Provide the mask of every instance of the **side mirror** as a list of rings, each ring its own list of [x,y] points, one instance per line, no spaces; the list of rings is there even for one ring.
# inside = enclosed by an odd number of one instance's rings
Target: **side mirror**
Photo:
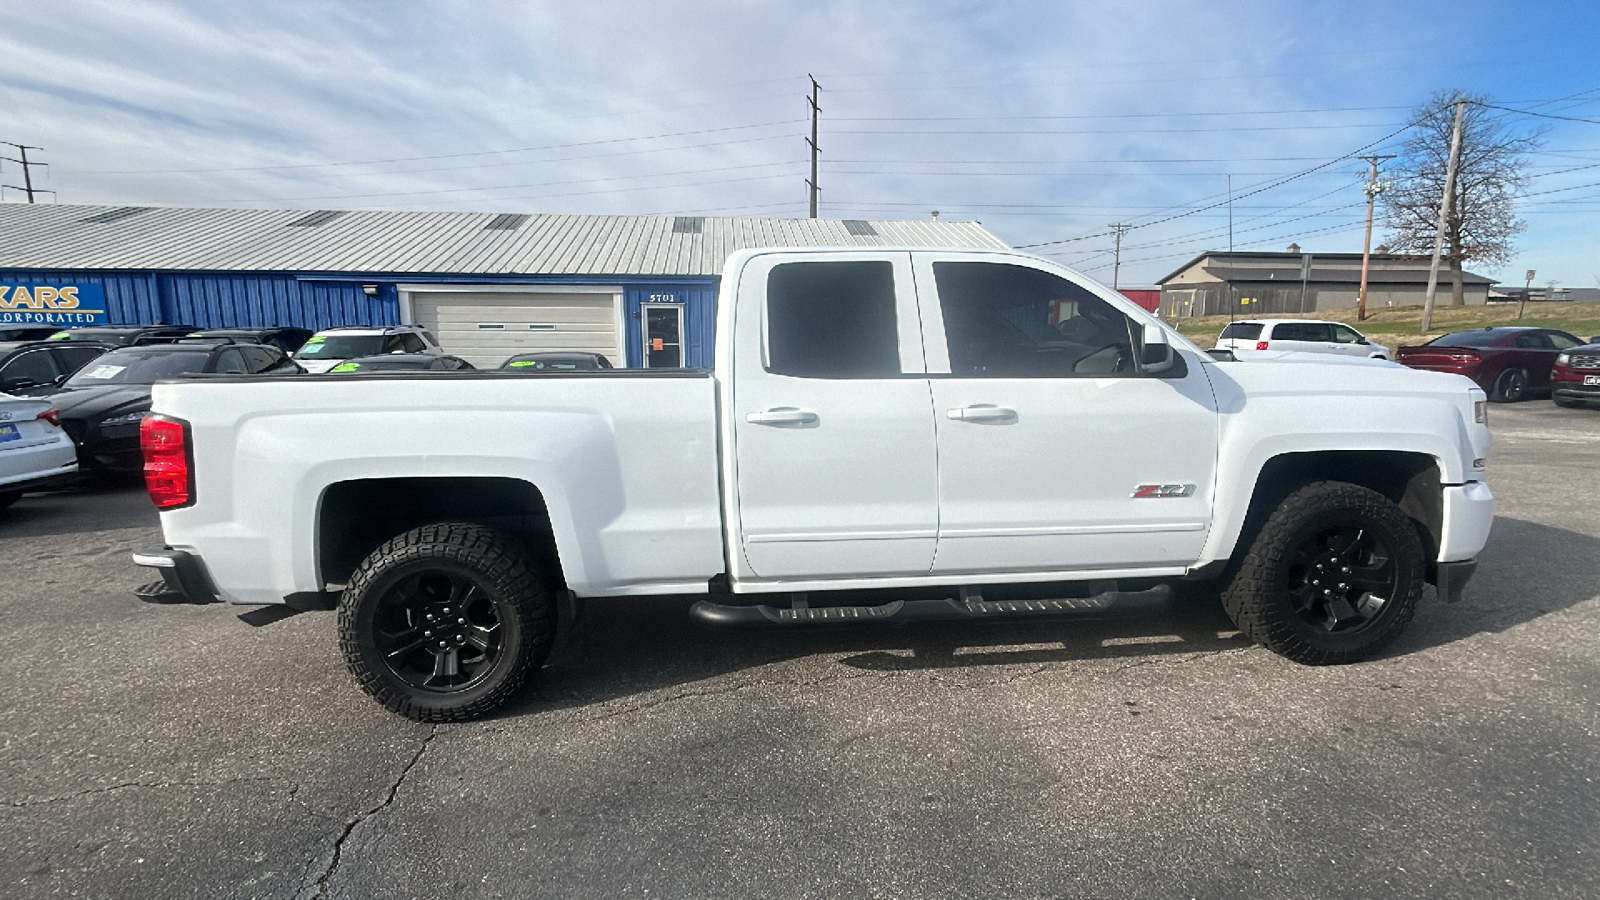
[[[1360,345],[1369,345],[1370,341],[1366,337],[1362,336],[1357,339],[1356,343]]]
[[[1162,327],[1153,323],[1145,323],[1143,330],[1143,337],[1139,357],[1139,368],[1143,374],[1158,374],[1170,370],[1176,362],[1176,353],[1168,341],[1168,336]]]

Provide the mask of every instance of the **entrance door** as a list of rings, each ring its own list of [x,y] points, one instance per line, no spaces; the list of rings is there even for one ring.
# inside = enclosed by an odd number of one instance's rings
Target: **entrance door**
[[[908,253],[830,253],[823,259],[801,252],[754,256],[740,275],[734,330],[734,375],[724,400],[732,428],[732,469],[723,476],[736,492],[728,520],[738,522],[735,572],[757,580],[799,580],[877,575],[923,575],[933,561],[938,519],[934,428]]]
[[[643,303],[641,307],[641,325],[644,341],[643,354],[644,368],[681,368],[684,364],[682,333],[683,327],[683,304]]]
[[[934,573],[1060,572],[1184,565],[1197,560],[1209,526],[1219,418],[1210,385],[1197,360],[1160,375],[1141,374],[1136,361],[1144,322],[1130,310],[1055,271],[1012,257],[948,257],[918,253],[915,261],[937,433],[940,521]]]

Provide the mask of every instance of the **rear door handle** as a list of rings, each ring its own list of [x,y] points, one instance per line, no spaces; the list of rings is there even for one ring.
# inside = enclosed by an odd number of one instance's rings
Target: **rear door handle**
[[[793,408],[776,408],[768,410],[748,413],[745,418],[748,423],[767,425],[809,425],[818,422],[818,417],[814,412]]]
[[[949,419],[967,421],[985,421],[994,422],[1015,420],[1017,416],[1016,412],[1011,409],[988,404],[979,404],[960,408],[947,410],[946,414]]]

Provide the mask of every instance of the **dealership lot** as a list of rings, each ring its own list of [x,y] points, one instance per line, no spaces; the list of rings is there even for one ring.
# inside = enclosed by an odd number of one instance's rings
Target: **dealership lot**
[[[1214,605],[1133,620],[713,633],[689,625],[686,599],[597,601],[528,692],[490,721],[430,728],[392,716],[359,693],[340,662],[331,613],[311,613],[255,628],[224,607],[151,607],[128,592],[147,577],[127,557],[160,534],[143,492],[131,487],[31,496],[0,515],[0,635],[8,700],[0,728],[0,893],[9,896],[916,896],[1314,896],[1591,897],[1600,871],[1600,510],[1600,413],[1538,402],[1493,406],[1490,480],[1501,501],[1494,534],[1464,601],[1450,608],[1428,599],[1395,650],[1371,664],[1302,668],[1244,642]]]

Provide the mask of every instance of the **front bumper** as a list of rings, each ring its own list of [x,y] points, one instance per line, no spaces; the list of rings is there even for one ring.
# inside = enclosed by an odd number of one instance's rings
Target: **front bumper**
[[[1478,565],[1477,560],[1437,563],[1434,581],[1438,597],[1446,603],[1454,603],[1460,599],[1467,583]]]
[[[157,569],[161,574],[163,580],[135,588],[134,595],[146,602],[169,604],[207,604],[221,602],[218,593],[201,558],[197,555],[163,546],[136,552],[132,556],[134,564]]]

